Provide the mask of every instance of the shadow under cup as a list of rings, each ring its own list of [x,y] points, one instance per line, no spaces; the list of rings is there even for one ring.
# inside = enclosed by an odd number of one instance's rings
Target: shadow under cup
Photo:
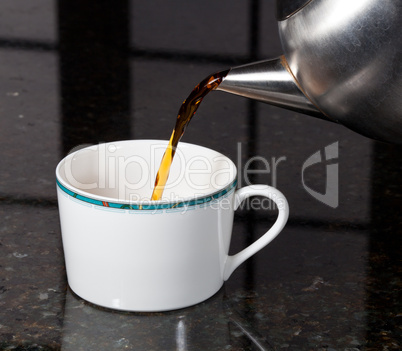
[[[132,311],[159,311],[176,309],[199,303],[216,293],[234,269],[242,262],[261,248],[261,244],[244,255],[243,251],[249,250],[252,245],[238,254],[243,257],[228,256],[235,207],[242,201],[235,190],[236,184],[236,168],[232,161],[218,152],[196,145],[181,143],[177,149],[163,197],[160,201],[150,201],[156,174],[168,141],[148,140],[136,140],[107,143],[84,148],[65,157],[56,168],[58,202],[68,281],[71,288],[77,295],[93,303],[109,308]],[[287,219],[287,214],[280,210],[281,224],[275,223],[270,230],[279,233]],[[276,196],[283,195],[272,188]]]

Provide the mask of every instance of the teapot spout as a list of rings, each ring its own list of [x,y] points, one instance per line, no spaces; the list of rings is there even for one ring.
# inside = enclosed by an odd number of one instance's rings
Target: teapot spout
[[[232,68],[224,79],[216,89],[222,91],[264,102],[273,105],[314,116],[322,119],[329,120],[329,118],[318,109],[303,93],[290,70],[287,64],[285,57],[282,56],[276,59],[258,62]]]

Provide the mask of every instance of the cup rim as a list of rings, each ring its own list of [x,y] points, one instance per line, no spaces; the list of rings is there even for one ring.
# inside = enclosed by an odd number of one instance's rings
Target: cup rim
[[[137,200],[129,201],[116,198],[97,195],[75,187],[64,180],[60,175],[60,169],[65,162],[67,158],[72,158],[77,153],[85,149],[103,144],[107,146],[109,144],[120,144],[138,142],[168,142],[167,140],[149,139],[135,139],[129,140],[115,141],[91,145],[67,155],[58,163],[55,171],[56,175],[56,184],[57,188],[66,194],[78,200],[95,205],[111,208],[129,210],[154,210],[189,207],[198,205],[202,205],[228,195],[237,187],[237,167],[231,159],[218,151],[199,145],[180,141],[179,145],[185,145],[202,149],[207,150],[225,158],[234,169],[234,177],[226,184],[215,191],[211,191],[199,196],[191,196],[183,197],[179,200],[169,200],[165,199],[159,200]]]

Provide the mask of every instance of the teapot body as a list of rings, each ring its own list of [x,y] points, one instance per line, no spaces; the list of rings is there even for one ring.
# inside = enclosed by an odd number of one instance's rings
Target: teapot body
[[[402,7],[400,0],[314,0],[310,1],[302,1],[302,6],[279,21],[279,31],[285,58],[291,73],[301,91],[327,118],[344,125],[364,135],[378,139],[398,143],[402,142]]]

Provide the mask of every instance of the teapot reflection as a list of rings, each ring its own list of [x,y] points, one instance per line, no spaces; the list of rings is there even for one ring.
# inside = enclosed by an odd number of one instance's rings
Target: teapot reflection
[[[68,289],[66,297],[61,350],[65,351],[118,350],[220,350],[229,348],[233,350],[242,350],[244,345],[244,338],[248,339],[248,344],[253,343],[253,339],[246,330],[235,317],[226,300],[224,288],[208,300],[195,306],[175,311],[160,313],[139,313],[115,311],[96,306],[85,301],[78,297]]]

